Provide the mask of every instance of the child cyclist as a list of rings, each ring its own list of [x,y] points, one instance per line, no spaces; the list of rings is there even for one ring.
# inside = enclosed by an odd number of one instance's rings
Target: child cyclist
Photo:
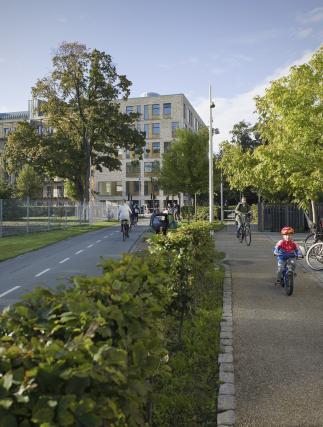
[[[277,275],[276,284],[278,285],[282,284],[282,274],[285,268],[287,260],[290,258],[302,257],[302,253],[299,245],[293,241],[294,228],[287,226],[282,228],[281,233],[283,238],[276,243],[274,250],[274,254],[277,258],[278,265],[277,266]],[[293,269],[295,269],[295,261],[292,261]]]

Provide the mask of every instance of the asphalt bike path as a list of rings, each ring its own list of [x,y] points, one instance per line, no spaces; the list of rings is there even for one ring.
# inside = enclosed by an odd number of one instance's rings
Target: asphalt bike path
[[[123,242],[120,226],[109,227],[70,238],[45,247],[19,256],[0,263],[0,311],[4,307],[14,303],[19,300],[22,295],[29,292],[34,288],[38,286],[45,286],[52,287],[56,286],[60,283],[66,283],[71,276],[80,275],[100,275],[103,271],[98,265],[102,259],[117,259],[121,257],[123,253],[128,252],[143,232],[148,228],[144,221],[142,225],[138,225],[129,233],[129,239]]]
[[[251,247],[240,243],[235,236],[235,227],[230,225],[226,229],[216,234],[216,247],[226,253],[226,261],[230,264],[232,272],[233,300],[233,336],[236,401],[236,426],[261,427],[279,426],[294,427],[323,427],[323,287],[318,280],[303,267],[302,261],[298,263],[293,296],[287,297],[282,288],[275,288],[276,261],[272,253],[274,239],[263,233],[253,231]]]

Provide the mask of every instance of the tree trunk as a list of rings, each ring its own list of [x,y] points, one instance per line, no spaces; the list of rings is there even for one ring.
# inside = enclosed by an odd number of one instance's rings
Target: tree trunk
[[[197,195],[195,192],[194,197],[195,211],[195,222],[197,219]]]

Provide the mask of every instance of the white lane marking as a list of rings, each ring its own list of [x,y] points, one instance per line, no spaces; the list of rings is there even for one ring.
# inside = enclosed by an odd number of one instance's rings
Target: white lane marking
[[[48,268],[39,273],[34,276],[37,277],[38,277],[44,274],[50,270],[50,268]]]
[[[86,247],[89,248],[90,248],[94,246],[94,244],[91,244]]]
[[[64,259],[59,262],[61,264],[69,260],[71,258],[68,257]]]
[[[79,254],[85,250],[80,250],[76,252],[75,255]]]
[[[110,236],[108,235],[107,235],[103,237],[105,238],[103,239],[105,239]]]
[[[97,240],[96,243],[99,243],[103,240]]]
[[[0,298],[1,298],[10,293],[21,287],[22,286],[16,286],[12,288],[7,291],[6,291],[1,294],[0,293]]]

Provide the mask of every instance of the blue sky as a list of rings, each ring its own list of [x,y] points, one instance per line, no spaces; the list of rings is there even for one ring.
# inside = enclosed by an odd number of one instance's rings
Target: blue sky
[[[138,96],[147,91],[154,91],[162,94],[185,93],[203,118],[208,121],[208,84],[212,85],[216,106],[213,119],[222,132],[218,138],[225,138],[233,124],[242,119],[253,120],[252,113],[254,107],[253,96],[262,92],[269,81],[287,72],[290,65],[305,62],[321,44],[323,36],[323,3],[317,0],[164,0],[157,2],[145,0],[64,0],[2,0],[1,4],[0,37],[0,112],[27,109],[27,101],[30,97],[30,89],[37,79],[48,74],[51,69],[51,56],[63,40],[84,42],[89,48],[97,48],[111,54],[120,73],[124,73],[133,83],[131,96]]]

